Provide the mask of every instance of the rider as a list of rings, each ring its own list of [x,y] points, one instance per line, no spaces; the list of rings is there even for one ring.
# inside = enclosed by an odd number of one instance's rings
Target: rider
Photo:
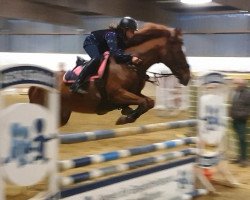
[[[135,33],[138,29],[137,21],[131,17],[123,17],[120,21],[117,27],[110,27],[109,29],[93,31],[89,36],[87,36],[84,42],[83,47],[88,54],[92,58],[86,65],[83,69],[75,83],[70,87],[71,91],[76,92],[86,93],[84,86],[86,87],[86,80],[89,75],[96,72],[101,59],[105,51],[109,51],[111,56],[113,56],[116,62],[120,64],[123,63],[134,64],[138,64],[140,61],[140,59],[125,52],[125,42],[129,39],[133,37]]]

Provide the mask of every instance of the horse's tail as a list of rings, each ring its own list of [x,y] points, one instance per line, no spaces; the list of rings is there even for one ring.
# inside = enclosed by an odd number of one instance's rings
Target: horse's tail
[[[35,86],[31,86],[28,91],[29,102],[31,103],[35,103],[41,105],[46,105],[46,90],[42,88]]]
[[[31,101],[33,100],[32,97],[34,93],[35,87],[36,86],[31,86],[28,91],[28,96],[31,104],[32,102]]]

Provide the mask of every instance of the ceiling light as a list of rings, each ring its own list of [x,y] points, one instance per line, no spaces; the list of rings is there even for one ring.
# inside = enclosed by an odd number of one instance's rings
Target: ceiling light
[[[209,3],[213,1],[211,0],[180,0],[181,3],[190,4],[195,5]]]

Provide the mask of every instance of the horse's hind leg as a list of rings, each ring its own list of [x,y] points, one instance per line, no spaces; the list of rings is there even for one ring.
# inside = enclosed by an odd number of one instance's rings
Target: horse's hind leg
[[[127,105],[138,105],[138,107],[134,110],[133,110],[126,115],[121,116],[117,121],[116,124],[119,125],[128,123],[132,123],[139,117],[150,109],[154,107],[154,101],[150,98],[143,95],[138,96],[134,94],[124,90],[122,90],[114,99],[116,103]]]

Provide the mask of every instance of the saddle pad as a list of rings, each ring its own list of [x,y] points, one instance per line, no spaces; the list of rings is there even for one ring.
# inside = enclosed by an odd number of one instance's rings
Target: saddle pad
[[[63,78],[63,82],[66,83],[74,83],[77,79],[79,75],[83,68],[83,66],[78,66],[74,68],[74,70],[67,71],[64,75]]]
[[[74,83],[77,79],[83,68],[83,66],[78,66],[71,70],[66,72],[63,77],[63,82],[66,83]],[[102,77],[104,73],[109,56],[110,55],[109,52],[105,52],[104,54],[104,58],[99,67],[98,70],[97,74],[95,74],[89,78],[90,81],[94,81],[94,80]]]

